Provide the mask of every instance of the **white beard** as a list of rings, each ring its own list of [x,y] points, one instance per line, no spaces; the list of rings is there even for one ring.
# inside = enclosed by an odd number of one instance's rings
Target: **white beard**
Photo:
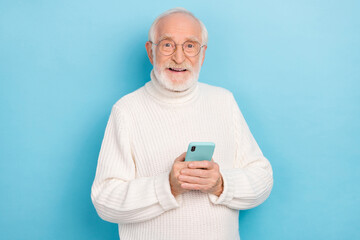
[[[168,90],[173,91],[177,91],[182,92],[180,91],[185,91],[193,86],[198,80],[199,74],[200,74],[202,55],[202,51],[200,54],[198,66],[198,70],[196,71],[190,66],[184,67],[191,71],[191,76],[182,83],[175,83],[170,80],[166,75],[165,71],[166,67],[161,67],[159,70],[159,66],[156,63],[155,53],[153,56],[154,64],[154,68],[153,66],[155,76],[162,87],[163,87]]]

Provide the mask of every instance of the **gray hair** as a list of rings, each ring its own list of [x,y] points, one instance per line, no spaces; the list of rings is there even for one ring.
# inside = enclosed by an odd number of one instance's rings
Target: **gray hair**
[[[207,45],[208,39],[208,33],[206,28],[204,24],[189,11],[184,8],[178,7],[176,7],[168,10],[161,14],[155,19],[150,28],[148,35],[149,41],[150,41],[154,42],[155,36],[156,26],[160,19],[161,19],[169,15],[176,13],[181,13],[186,14],[192,17],[199,22],[202,32],[202,43],[200,44]]]

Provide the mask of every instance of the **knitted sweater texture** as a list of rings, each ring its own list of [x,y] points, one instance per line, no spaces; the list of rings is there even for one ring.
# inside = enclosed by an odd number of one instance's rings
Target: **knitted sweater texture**
[[[162,87],[152,72],[151,80],[137,90],[123,97],[113,106],[106,129],[99,156],[95,179],[91,191],[91,198],[97,212],[102,219],[119,224],[119,235],[122,240],[206,240],[232,240],[240,239],[238,225],[239,210],[252,208],[264,202],[271,192],[273,181],[271,165],[261,152],[248,127],[231,92],[225,89],[198,82],[184,92],[171,92]],[[193,141],[208,141],[216,143],[213,160],[219,164],[224,183],[224,189],[219,197],[197,191],[190,191],[175,197],[170,192],[169,175],[174,159],[187,150],[188,143]]]

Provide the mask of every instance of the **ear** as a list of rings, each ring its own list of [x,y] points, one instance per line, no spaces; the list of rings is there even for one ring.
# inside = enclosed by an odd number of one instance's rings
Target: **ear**
[[[201,57],[203,57],[201,61],[201,66],[202,66],[205,58],[205,54],[207,47],[207,46],[206,44],[203,48],[203,56]]]
[[[153,58],[152,47],[152,43],[149,41],[147,41],[145,45],[148,57],[152,65],[153,65]]]

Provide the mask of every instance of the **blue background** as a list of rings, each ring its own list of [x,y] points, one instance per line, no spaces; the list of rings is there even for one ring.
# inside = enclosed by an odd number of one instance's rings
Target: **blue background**
[[[0,239],[118,239],[117,225],[105,222],[98,217],[91,203],[90,190],[95,173],[97,158],[111,106],[122,96],[137,89],[149,80],[149,73],[152,67],[147,58],[144,45],[149,27],[157,15],[172,7],[182,6],[194,12],[208,26],[209,40],[207,53],[199,81],[224,87],[233,92],[254,136],[274,168],[274,186],[271,196],[263,205],[240,213],[240,230],[242,239],[360,239],[360,187],[360,145],[360,2],[355,0],[311,0],[299,1],[287,0],[259,1],[126,1],[40,1],[0,1]]]

